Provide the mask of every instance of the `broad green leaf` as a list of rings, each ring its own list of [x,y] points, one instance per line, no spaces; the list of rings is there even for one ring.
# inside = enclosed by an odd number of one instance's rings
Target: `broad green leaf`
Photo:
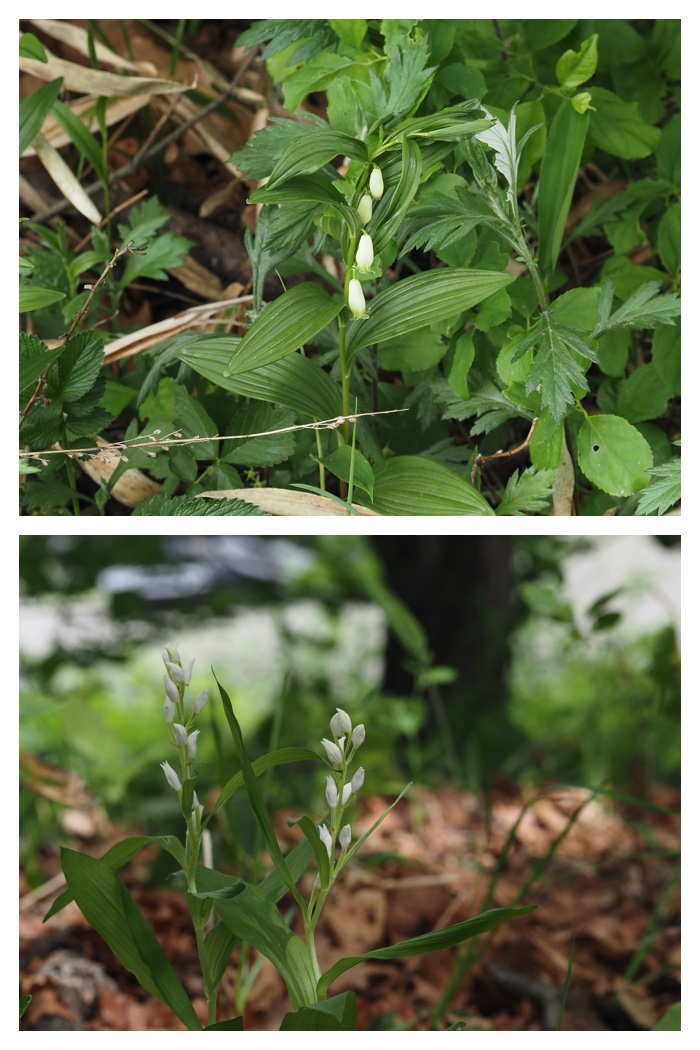
[[[568,100],[562,100],[549,129],[547,143],[541,165],[538,193],[539,245],[539,265],[545,276],[551,275],[558,259],[582,156],[582,152],[588,129],[589,117],[576,112]]]
[[[85,918],[103,938],[125,968],[135,975],[140,984],[152,995],[169,1006],[189,1030],[201,1030],[201,1025],[185,990],[147,922],[117,872],[108,864],[77,852],[61,848],[61,862],[68,886]]]
[[[663,264],[672,276],[677,277],[681,262],[681,207],[679,203],[674,203],[666,210],[659,223],[657,234],[657,247]]]
[[[63,85],[63,78],[61,77],[38,88],[20,100],[19,113],[19,152],[21,156],[41,130],[42,125],[58,96]]]
[[[593,109],[590,114],[590,125],[591,137],[597,146],[613,156],[628,160],[642,159],[655,151],[659,143],[661,134],[659,129],[645,122],[640,116],[638,102],[624,101],[612,92],[600,87],[592,87],[591,92]]]
[[[628,376],[622,380],[619,387],[616,412],[630,423],[634,423],[655,419],[665,413],[671,393],[670,388],[665,384],[663,375],[659,371],[655,363],[651,362],[639,366]]]
[[[249,434],[260,434],[265,436],[245,438],[238,440],[227,440],[222,443],[221,456],[223,462],[252,467],[274,466],[293,456],[295,445],[295,432],[274,433],[278,430],[283,430],[296,422],[295,414],[288,409],[276,408],[268,404],[247,405],[235,412],[227,429],[227,433],[244,435]]]
[[[327,178],[321,175],[307,175],[291,179],[278,186],[272,187],[267,184],[255,191],[248,199],[250,203],[275,204],[280,204],[304,201],[317,201],[321,203],[344,203],[344,198]]]
[[[234,898],[216,901],[216,909],[223,922],[235,936],[248,943],[272,962],[285,981],[293,1008],[298,1009],[316,1002],[316,979],[307,946],[286,924],[278,910],[261,888],[247,884],[244,892]],[[201,869],[198,873],[198,884],[206,890],[215,890],[226,884],[226,877],[211,869]]]
[[[222,1031],[231,1031],[233,1030],[240,1031],[244,1030],[243,1016],[239,1016],[214,1024],[205,1026],[204,1031],[211,1031],[217,1030]]]
[[[577,19],[524,19],[520,24],[524,37],[532,51],[537,52],[550,47],[567,36],[577,23]]]
[[[550,414],[544,414],[537,422],[529,446],[529,451],[532,464],[540,470],[558,469],[561,463],[565,437],[564,432],[564,423],[556,421]]]
[[[318,996],[323,997],[331,985],[342,973],[360,963],[371,959],[390,960],[431,953],[455,945],[473,937],[478,936],[509,920],[528,914],[537,909],[539,905],[531,905],[519,908],[501,908],[488,911],[470,920],[442,929],[431,932],[387,947],[374,950],[359,956],[346,957],[338,962],[324,974],[318,984]]]
[[[351,356],[363,347],[400,336],[415,329],[446,319],[469,308],[515,280],[513,275],[491,271],[460,269],[439,269],[408,277],[378,294],[368,306],[368,320],[355,320],[348,328],[347,349]]]
[[[681,337],[680,326],[661,326],[655,330],[652,342],[652,360],[659,370],[673,397],[681,394]]]
[[[225,370],[233,352],[241,343],[237,336],[204,336],[176,349],[175,356],[214,384],[243,396],[283,405],[305,415],[318,419],[331,419],[342,413],[342,400],[340,388],[325,371],[311,360],[298,354],[293,354],[281,360],[236,376],[226,376]]]
[[[342,155],[367,163],[368,157],[366,145],[360,140],[351,136],[330,130],[326,131],[310,128],[308,133],[290,144],[275,165],[269,177],[268,186],[275,187],[299,175],[313,173],[337,156]]]
[[[19,292],[19,312],[22,313],[30,311],[37,310],[50,305],[66,297],[65,293],[46,288],[38,287],[29,284],[20,286]]]
[[[345,444],[340,446],[320,461],[333,474],[346,482],[350,481],[351,469],[353,473],[353,484],[368,493],[372,497],[374,485],[374,474],[372,468],[366,458],[357,450],[353,451],[349,445]]]
[[[354,48],[359,48],[367,32],[367,21],[364,19],[330,19],[329,24],[338,36],[340,40]]]
[[[320,1002],[311,1007],[305,1007],[284,1017],[280,1026],[280,1031],[357,1031],[357,1009],[355,993],[348,991]]]
[[[564,91],[568,92],[589,80],[596,71],[597,63],[597,43],[598,35],[595,34],[582,43],[579,52],[569,50],[563,53],[556,65],[556,76]]]
[[[237,346],[225,371],[225,375],[229,377],[263,367],[291,354],[324,328],[343,308],[343,303],[332,300],[320,286],[312,283],[306,283],[290,289],[264,309]]]
[[[374,466],[375,479],[374,498],[370,507],[384,515],[493,515],[494,511],[476,489],[450,469],[425,458],[416,456],[397,456]],[[365,502],[359,496],[357,502]]]
[[[431,368],[445,356],[448,348],[447,342],[442,339],[439,333],[428,327],[424,327],[412,332],[408,332],[397,338],[383,341],[379,348],[377,358],[379,367],[387,371],[416,372]]]
[[[587,416],[579,431],[577,444],[579,465],[586,477],[601,490],[613,496],[629,496],[648,485],[647,473],[653,465],[653,456],[649,445],[636,428],[620,417],[611,415]]]
[[[651,1030],[654,1031],[681,1031],[681,1003],[678,1002],[669,1007],[664,1015]]]

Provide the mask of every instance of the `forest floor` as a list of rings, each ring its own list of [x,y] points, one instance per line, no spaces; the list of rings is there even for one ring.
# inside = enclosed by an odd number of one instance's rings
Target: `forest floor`
[[[459,1021],[471,1030],[536,1031],[650,1030],[680,997],[679,793],[663,785],[652,788],[646,808],[609,800],[580,788],[553,788],[524,799],[517,789],[505,784],[494,787],[489,814],[476,796],[450,788],[436,791],[416,788],[385,819],[331,893],[317,931],[317,950],[322,971],[344,956],[354,955],[468,919],[486,908],[538,903],[539,909],[455,950],[391,962],[366,962],[339,977],[332,988],[333,995],[352,988],[357,994],[360,1029],[442,1030]],[[42,925],[51,898],[33,890],[20,900],[20,993],[34,997],[22,1026],[25,1030],[181,1030],[182,1026],[167,1007],[147,996],[72,904]],[[125,870],[126,881],[182,980],[204,1024],[206,1010],[189,913],[181,893],[147,886],[148,857]],[[270,963],[264,962],[243,1006],[239,982],[256,956],[254,951],[243,965],[236,952],[219,991],[219,1020],[243,1012],[247,1030],[277,1030],[289,1007],[284,984]],[[386,799],[371,796],[361,805],[354,830],[361,835],[388,805]],[[110,834],[106,841],[74,841],[73,846],[99,856],[114,841]],[[295,835],[282,812],[274,818],[277,836],[291,845]],[[44,861],[47,878],[60,870],[55,854]],[[313,876],[307,876],[300,885],[307,895]],[[572,954],[570,985],[564,992]]]

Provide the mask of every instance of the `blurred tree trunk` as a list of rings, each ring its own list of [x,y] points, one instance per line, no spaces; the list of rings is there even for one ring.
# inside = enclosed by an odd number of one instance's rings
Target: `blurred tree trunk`
[[[484,758],[498,759],[510,750],[515,741],[505,710],[510,653],[510,634],[518,620],[518,603],[514,592],[513,541],[510,537],[476,536],[378,536],[372,541],[385,567],[385,583],[405,602],[427,633],[435,664],[454,667],[459,675],[455,684],[440,688],[450,730],[455,739],[466,741]],[[413,680],[402,645],[391,635],[388,649],[384,688],[390,694],[406,695],[412,692]],[[434,709],[431,713],[431,729],[437,729]]]

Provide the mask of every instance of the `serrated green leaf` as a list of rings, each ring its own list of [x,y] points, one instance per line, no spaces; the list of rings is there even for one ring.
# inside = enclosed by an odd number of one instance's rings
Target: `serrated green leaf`
[[[288,118],[272,117],[267,125],[253,136],[242,149],[234,153],[230,159],[247,177],[254,179],[267,178],[270,172],[292,142],[308,135],[310,129],[329,130],[329,124],[321,118],[311,113],[304,113],[304,122]]]
[[[541,387],[542,408],[548,410],[557,422],[563,418],[569,405],[575,404],[574,388],[586,391],[589,387],[578,355],[592,361],[596,360],[596,353],[584,340],[582,331],[574,327],[557,323],[550,312],[545,311],[529,335],[530,339],[535,334],[538,349],[526,383],[526,394],[530,395],[536,388]]]
[[[66,298],[65,293],[46,288],[38,287],[30,284],[20,285],[19,294],[19,312],[22,313],[40,309],[50,305],[62,299]]]
[[[654,328],[662,324],[675,325],[674,318],[680,315],[680,303],[677,293],[670,293],[665,295],[657,294],[661,282],[652,281],[646,282],[637,288],[616,312],[609,314],[612,301],[612,282],[608,280],[601,291],[599,308],[600,320],[592,334],[593,339],[605,331],[621,327],[627,327],[639,330]]]
[[[257,507],[245,501],[236,499],[201,499],[184,496],[178,497],[170,497],[164,494],[160,494],[147,497],[135,509],[133,514],[139,516],[269,516]]]
[[[520,473],[516,472],[509,477],[506,487],[496,511],[496,515],[520,515],[525,513],[532,514],[544,512],[550,507],[554,480],[557,470],[551,469],[539,470],[533,465]]]
[[[629,496],[648,485],[647,472],[653,467],[653,456],[649,445],[636,428],[620,417],[611,415],[587,416],[579,431],[577,443],[579,465],[586,477],[601,490],[613,496]]]
[[[62,848],[61,861],[68,886],[85,918],[103,938],[125,968],[135,975],[140,984],[152,995],[170,1007],[189,1030],[201,1030],[201,1025],[186,992],[152,931],[126,887],[115,870],[104,862],[74,851]]]
[[[619,387],[616,410],[618,414],[631,423],[636,423],[655,419],[665,413],[671,393],[654,362],[638,366],[631,374],[622,380]]]
[[[486,932],[506,921],[528,914],[537,909],[538,905],[531,905],[520,908],[507,908],[493,909],[467,921],[360,955],[342,959],[327,971],[318,983],[318,996],[323,997],[333,982],[345,971],[362,962],[370,959],[391,960],[431,953],[449,947]]]
[[[642,493],[635,511],[635,515],[663,515],[681,499],[681,460],[677,458],[647,471],[652,480]]]
[[[20,336],[19,347],[19,394],[33,387],[47,367],[61,355],[65,349],[65,344],[51,350],[36,336],[22,332]]]
[[[19,113],[19,152],[21,156],[41,130],[42,125],[58,96],[63,85],[63,78],[61,77],[38,88],[20,100]]]
[[[494,511],[480,494],[471,485],[450,469],[422,457],[414,456],[397,456],[374,466],[375,480],[374,497],[370,507],[383,515],[493,515]],[[358,495],[358,502],[364,502],[363,498]]]
[[[175,350],[175,356],[201,375],[222,388],[244,396],[283,405],[316,419],[331,419],[342,413],[342,401],[340,388],[323,369],[308,358],[295,354],[271,364],[231,378],[224,373],[232,352],[241,343],[237,336],[204,336]]]
[[[46,393],[48,397],[66,402],[76,401],[89,391],[99,376],[104,362],[104,346],[91,332],[82,332],[71,337],[57,363],[52,368],[47,378]]]
[[[306,283],[290,289],[263,310],[236,348],[225,371],[225,377],[235,376],[272,363],[291,354],[302,346],[334,319],[343,307],[343,303],[332,300],[320,286],[312,283]]]
[[[491,271],[460,269],[439,269],[408,277],[378,294],[368,308],[369,319],[353,321],[348,330],[347,349],[350,357],[365,346],[400,336],[407,332],[453,316],[483,300],[515,279],[513,275]]]

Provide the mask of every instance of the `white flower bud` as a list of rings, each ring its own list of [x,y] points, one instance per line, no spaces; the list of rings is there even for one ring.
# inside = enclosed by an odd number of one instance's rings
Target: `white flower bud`
[[[173,663],[167,663],[166,667],[171,678],[174,683],[184,682],[184,673],[182,667]]]
[[[349,284],[348,295],[348,305],[350,310],[354,317],[361,318],[365,316],[365,309],[366,305],[360,281],[356,279],[352,279]]]
[[[374,257],[372,238],[367,234],[363,234],[360,239],[356,254],[356,265],[360,272],[367,272],[371,269]]]
[[[384,190],[383,178],[382,173],[379,167],[374,166],[369,181],[369,187],[371,195],[377,200],[382,197]]]
[[[349,715],[343,710],[338,708],[336,714],[330,719],[330,726],[333,733],[334,737],[338,737],[343,733],[347,733],[351,731],[352,725]]]
[[[162,656],[163,662],[167,665],[169,662],[175,664],[180,664],[181,662],[178,650],[172,646],[166,646],[162,652]]]
[[[173,722],[176,710],[175,706],[170,699],[166,695],[163,705],[163,713],[165,721],[169,724]]]
[[[342,803],[344,807],[352,794],[352,787],[351,783],[347,783],[349,784],[344,785],[342,795]]]
[[[173,728],[175,732],[176,742],[178,746],[186,746],[188,742],[188,737],[186,728],[182,725],[178,723],[173,723]]]
[[[190,683],[192,670],[195,659],[193,659],[183,666],[183,677],[185,685],[189,686]]]
[[[351,840],[351,828],[349,824],[346,824],[341,830],[339,834],[339,840],[341,847],[343,850],[347,849],[350,844]]]
[[[365,729],[364,724],[359,724],[354,728],[352,735],[352,739],[353,745],[357,748],[364,742],[365,738]]]
[[[188,756],[190,761],[194,761],[196,757],[197,736],[198,736],[201,730],[196,730],[187,736]]]
[[[203,710],[207,703],[209,698],[208,689],[203,689],[198,695],[194,703],[194,714],[197,715]]]
[[[321,741],[326,751],[328,759],[333,765],[342,763],[343,755],[339,747],[334,743],[325,738]]]
[[[203,816],[203,805],[199,803],[199,801],[196,792],[193,792],[193,806],[192,813],[198,813],[200,823]]]
[[[163,676],[163,680],[167,697],[172,703],[177,704],[180,699],[178,688],[168,675]]]
[[[167,761],[161,764],[169,786],[174,790],[180,792],[182,785],[176,773]]]
[[[362,225],[366,226],[369,222],[372,216],[372,197],[368,194],[364,194],[360,200],[357,209]]]
[[[331,775],[328,775],[326,779],[326,788],[325,795],[328,806],[332,808],[338,803],[338,791],[334,779]]]
[[[332,849],[332,840],[329,832],[325,825],[321,824],[319,827],[319,834],[321,839],[325,845],[329,856],[330,857]]]
[[[346,740],[347,739],[345,735],[342,735],[338,740],[338,747],[340,748],[341,752],[344,752]]]
[[[365,772],[363,767],[359,767],[352,778],[351,785],[353,793],[358,792],[364,783]]]

